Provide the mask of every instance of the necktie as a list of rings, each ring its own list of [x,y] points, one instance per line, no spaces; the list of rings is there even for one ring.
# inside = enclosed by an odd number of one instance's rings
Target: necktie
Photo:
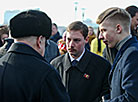
[[[75,66],[77,66],[75,65],[79,62],[77,60],[73,60],[72,63],[73,68]]]
[[[77,60],[74,60],[71,62],[71,67],[68,69],[67,74],[66,74],[67,76],[66,77],[67,78],[66,80],[68,80],[66,81],[66,88],[67,88],[67,91],[71,90],[72,87],[72,84],[74,83],[73,80],[74,80],[74,75],[76,75],[76,70],[77,70],[77,68],[75,68],[76,64],[79,62]],[[73,83],[72,83],[73,82]]]

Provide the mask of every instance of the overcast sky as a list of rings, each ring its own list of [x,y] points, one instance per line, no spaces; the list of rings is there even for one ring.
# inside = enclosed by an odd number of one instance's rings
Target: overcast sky
[[[72,22],[72,21],[77,20],[82,20],[82,8],[85,8],[84,13],[85,11],[84,19],[90,18],[94,23],[99,14],[104,10],[110,7],[118,7],[125,8],[130,5],[134,5],[138,6],[138,0],[21,0],[4,0],[1,2],[0,13],[0,24],[4,23],[3,22],[3,18],[5,10],[22,10],[38,8],[48,14],[48,15],[52,20],[54,22],[61,26],[66,26]],[[78,2],[77,8],[78,6],[76,17],[75,14],[75,6],[74,2]]]

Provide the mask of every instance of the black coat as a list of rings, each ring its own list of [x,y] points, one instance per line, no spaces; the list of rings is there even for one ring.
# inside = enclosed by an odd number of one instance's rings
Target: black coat
[[[3,56],[0,60],[0,102],[69,102],[69,98],[61,81],[61,79],[58,73],[52,66],[47,63],[43,57],[32,48],[24,44],[18,43],[14,43],[16,44],[13,44],[7,54]]]
[[[110,69],[111,66],[110,66],[109,62],[108,62],[104,59],[103,58],[92,53],[87,50],[86,50],[83,56],[75,68],[72,68],[71,65],[70,59],[68,53],[67,53],[64,55],[58,57],[53,60],[52,60],[51,64],[58,70],[62,78],[62,80],[68,91],[71,99],[71,102],[99,102],[99,101],[103,95],[109,94],[108,76]],[[69,78],[68,76],[70,72],[71,74],[71,76]]]

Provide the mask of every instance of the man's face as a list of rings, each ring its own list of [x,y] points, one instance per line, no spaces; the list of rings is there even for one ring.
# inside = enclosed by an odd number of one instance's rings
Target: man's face
[[[77,58],[81,55],[84,49],[85,45],[87,42],[86,38],[85,40],[84,37],[79,30],[77,31],[71,30],[73,31],[67,32],[66,38],[66,42],[67,50],[72,57],[76,59]]]
[[[108,45],[109,48],[111,48],[115,47],[116,43],[118,42],[117,37],[115,31],[115,26],[111,23],[108,21],[106,20],[102,22],[99,26],[100,32],[99,39],[102,39],[105,44]]]
[[[1,37],[2,42],[4,45],[4,39],[9,37],[8,34],[2,34]]]
[[[52,35],[55,35],[57,32],[58,31],[55,25],[52,25]]]
[[[135,30],[138,25],[138,12],[137,12],[134,17],[133,17],[131,21],[131,25],[132,29],[134,29]]]

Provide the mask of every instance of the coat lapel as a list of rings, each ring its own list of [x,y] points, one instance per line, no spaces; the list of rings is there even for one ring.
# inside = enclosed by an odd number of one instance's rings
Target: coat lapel
[[[91,56],[90,55],[89,51],[86,49],[84,54],[80,60],[77,66],[78,69],[83,73],[84,73],[87,66],[89,62]]]
[[[66,87],[68,91],[68,82],[69,78],[67,72],[71,67],[71,62],[69,56],[68,52],[67,54],[66,52],[65,56],[64,56],[62,61],[61,61],[63,64],[63,78],[62,76],[63,83]],[[90,57],[89,53],[86,49],[84,54],[78,63],[76,67],[83,75],[85,72],[85,70],[89,62],[90,58]]]
[[[70,54],[66,53],[63,59],[63,67],[64,69],[62,70],[67,71],[71,66],[71,62],[69,56],[69,55]]]
[[[76,67],[79,68],[77,69],[83,73],[84,72],[86,67],[87,67],[88,64],[90,59],[90,55],[88,54],[90,54],[88,50],[87,51],[86,49],[84,54],[78,63]],[[62,62],[63,64],[64,71],[67,71],[71,66],[71,61],[70,60],[69,55],[67,52],[64,57]]]

